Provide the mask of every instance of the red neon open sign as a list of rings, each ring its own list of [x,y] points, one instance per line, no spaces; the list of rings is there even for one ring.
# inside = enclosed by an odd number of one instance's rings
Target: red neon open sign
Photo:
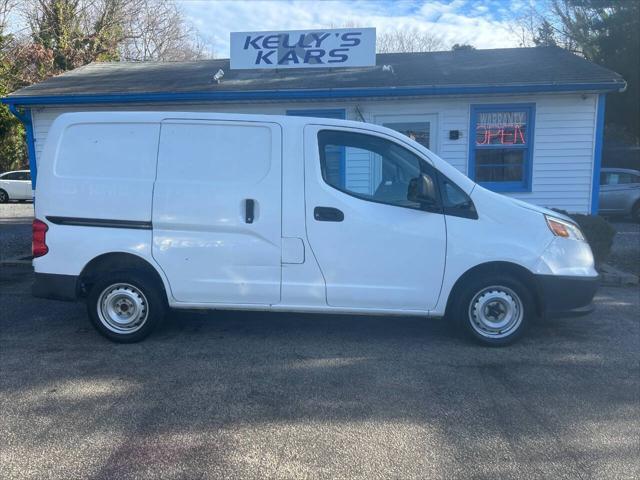
[[[522,111],[518,112],[484,112],[478,113],[476,125],[476,146],[489,145],[526,145],[527,141],[527,112]]]

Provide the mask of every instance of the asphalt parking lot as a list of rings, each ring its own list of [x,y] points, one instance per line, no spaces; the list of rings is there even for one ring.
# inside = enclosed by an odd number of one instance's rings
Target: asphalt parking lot
[[[83,305],[35,299],[29,295],[30,267],[17,264],[0,267],[0,479],[27,478],[213,478],[355,478],[638,478],[640,474],[640,315],[640,300],[637,288],[602,288],[597,297],[597,312],[582,318],[540,322],[522,342],[505,349],[486,349],[460,339],[444,321],[398,318],[224,312],[173,314],[162,330],[141,344],[115,345],[98,336],[89,325]],[[0,222],[0,243],[7,228]]]

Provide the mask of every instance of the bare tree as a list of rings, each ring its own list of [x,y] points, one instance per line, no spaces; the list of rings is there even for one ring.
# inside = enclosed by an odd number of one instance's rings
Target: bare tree
[[[430,52],[444,49],[444,42],[439,36],[426,32],[413,28],[415,29],[397,29],[389,31],[385,31],[378,34],[376,40],[378,53],[395,53],[418,52]]]
[[[27,0],[22,2],[22,15],[29,32],[30,41],[53,53],[56,71],[64,71],[94,61],[113,61],[117,60],[140,61],[154,60],[159,61],[201,59],[205,53],[204,45],[192,25],[187,22],[176,0]]]
[[[590,56],[588,35],[590,30],[584,26],[597,24],[603,20],[599,16],[599,10],[592,7],[601,3],[605,7],[607,2],[598,2],[563,0],[545,0],[532,3],[517,17],[511,25],[511,31],[518,36],[520,46],[527,47],[556,45],[579,55]],[[616,0],[621,4],[629,0]],[[602,12],[607,10],[603,7]],[[615,5],[614,1],[610,4]]]
[[[19,2],[19,0],[0,0],[0,34],[4,35],[7,29],[7,24],[10,13],[15,9]]]
[[[204,44],[193,27],[186,21],[182,12],[176,3],[172,0],[141,0],[138,11],[136,16],[131,18],[127,26],[127,35],[120,48],[121,59],[131,61],[160,61],[193,60],[203,58],[205,54]]]
[[[53,52],[55,70],[64,71],[78,67],[93,61],[118,60],[118,45],[124,40],[126,33],[125,25],[130,17],[135,14],[137,3],[141,0],[30,0],[23,3],[23,17],[29,31],[27,42]]]

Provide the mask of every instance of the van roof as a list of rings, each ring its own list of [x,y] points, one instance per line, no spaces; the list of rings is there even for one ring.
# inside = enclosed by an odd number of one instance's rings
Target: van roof
[[[160,122],[170,120],[230,120],[250,122],[272,122],[282,124],[315,124],[345,126],[355,128],[363,128],[363,122],[350,120],[292,115],[248,114],[192,111],[87,111],[83,112],[68,112],[57,117],[56,121],[66,123],[123,121],[130,122]],[[381,131],[398,135],[395,131],[378,125],[366,123],[367,130]]]

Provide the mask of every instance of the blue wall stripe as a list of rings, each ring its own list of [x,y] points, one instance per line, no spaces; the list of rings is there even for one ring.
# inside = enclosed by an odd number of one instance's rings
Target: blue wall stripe
[[[601,171],[602,155],[604,136],[605,114],[606,104],[606,94],[602,93],[598,97],[594,153],[594,159],[592,185],[591,200],[591,214],[596,215],[599,210],[600,173]]]
[[[277,100],[329,99],[348,98],[381,97],[426,96],[472,94],[550,92],[603,91],[616,91],[625,87],[623,82],[605,82],[603,83],[514,85],[500,86],[485,85],[471,86],[443,87],[432,86],[406,87],[354,88],[299,90],[295,89],[264,91],[227,91],[211,92],[110,94],[35,96],[14,96],[4,97],[0,101],[5,104],[28,105],[76,104],[99,103],[181,102],[192,101],[218,101]]]

